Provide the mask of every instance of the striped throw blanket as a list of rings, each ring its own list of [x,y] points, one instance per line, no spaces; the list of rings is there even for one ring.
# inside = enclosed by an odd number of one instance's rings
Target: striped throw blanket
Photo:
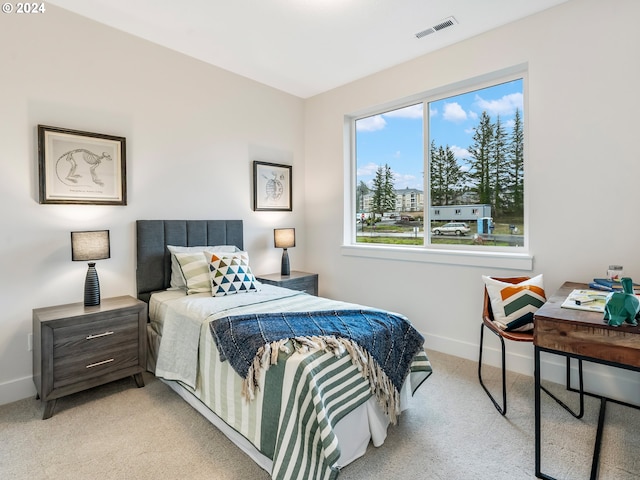
[[[415,355],[422,349],[424,339],[405,317],[380,310],[333,310],[310,312],[286,312],[229,316],[212,321],[210,327],[222,360],[228,360],[236,372],[245,380],[244,396],[251,399],[257,386],[260,370],[275,362],[279,351],[290,340],[298,350],[327,349],[339,357],[348,352],[352,361],[369,381],[372,391],[394,424],[400,411],[399,393]]]
[[[260,371],[275,363],[289,346],[295,348],[288,355],[302,355],[296,363],[285,362],[283,381],[290,389],[281,406],[278,432],[273,457],[272,479],[277,480],[337,479],[340,471],[335,467],[341,452],[332,428],[341,418],[374,394],[394,424],[400,412],[400,389],[406,377],[414,368],[423,371],[426,379],[431,369],[423,349],[423,338],[404,317],[386,312],[374,310],[333,310],[328,311],[249,314],[229,316],[210,321],[209,327],[218,349],[221,361],[228,360],[233,369],[243,378],[243,395],[251,400],[257,386]]]

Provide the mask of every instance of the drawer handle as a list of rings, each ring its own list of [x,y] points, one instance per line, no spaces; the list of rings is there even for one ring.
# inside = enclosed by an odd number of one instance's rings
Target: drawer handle
[[[106,360],[102,361],[87,365],[86,368],[91,368],[109,363],[114,361],[114,358],[113,358]]]
[[[92,334],[87,336],[86,339],[88,340],[106,336],[114,334],[114,332],[112,331],[108,331],[100,334]]]

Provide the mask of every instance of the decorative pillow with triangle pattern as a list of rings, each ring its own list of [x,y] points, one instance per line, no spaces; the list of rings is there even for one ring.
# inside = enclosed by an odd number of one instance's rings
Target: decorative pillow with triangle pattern
[[[223,296],[238,293],[255,292],[259,290],[259,286],[253,274],[249,265],[249,258],[247,252],[241,252],[233,254],[225,255],[212,254],[209,266],[209,273],[211,285],[212,296]]]

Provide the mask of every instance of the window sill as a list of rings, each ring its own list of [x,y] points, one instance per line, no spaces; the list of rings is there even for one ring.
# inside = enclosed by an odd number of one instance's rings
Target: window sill
[[[347,256],[428,263],[455,265],[528,271],[533,271],[533,256],[527,253],[483,251],[452,250],[403,247],[392,247],[381,245],[367,245],[342,245],[341,254]]]

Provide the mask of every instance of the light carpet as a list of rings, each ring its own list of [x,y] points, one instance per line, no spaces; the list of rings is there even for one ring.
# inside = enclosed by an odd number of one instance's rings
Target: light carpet
[[[137,389],[131,377],[60,399],[52,418],[42,421],[42,404],[32,397],[0,407],[0,478],[4,480],[151,479],[267,480],[269,476],[164,384],[149,374],[145,374],[146,387]],[[436,352],[428,352],[435,372],[421,387],[396,426],[391,426],[385,444],[377,449],[371,445],[365,455],[342,470],[338,480],[391,479],[439,480],[474,479],[509,480],[534,478],[534,408],[533,377],[508,372],[508,412],[505,418],[497,412],[477,381],[477,363]],[[543,472],[561,479],[589,479],[599,403],[595,398],[586,397],[584,418],[576,421],[543,393]],[[640,411],[610,402],[607,408],[599,478],[605,480],[640,479]],[[499,369],[485,366],[483,373],[487,385],[499,395]],[[565,391],[561,385],[550,384],[551,388],[574,406],[577,402],[576,395]]]

